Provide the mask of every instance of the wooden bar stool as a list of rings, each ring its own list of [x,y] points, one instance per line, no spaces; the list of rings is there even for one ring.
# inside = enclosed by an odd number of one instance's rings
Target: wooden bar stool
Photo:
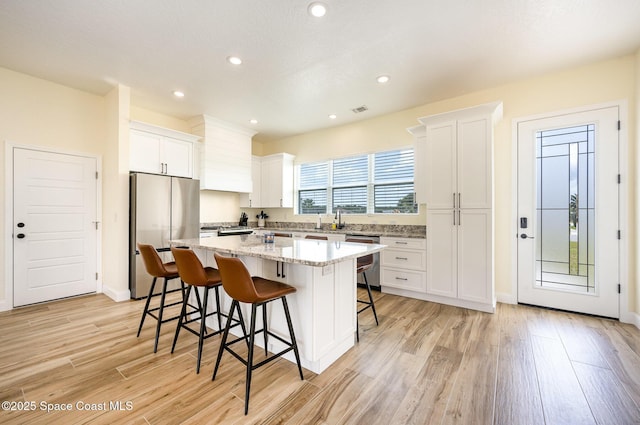
[[[181,280],[188,285],[175,334],[171,351],[173,354],[181,328],[186,330],[198,336],[197,373],[199,373],[204,339],[222,333],[222,316],[227,316],[221,312],[219,290],[221,283],[220,273],[214,267],[204,267],[196,255],[191,249],[185,248],[172,247],[171,250],[173,254]],[[198,311],[198,315],[194,317],[195,311],[187,311],[187,306],[194,307],[187,303],[193,287],[204,287],[204,295]],[[214,315],[218,318],[218,331],[207,333],[206,318]],[[209,292],[212,287],[215,291],[216,311],[207,314],[207,305]],[[233,320],[236,322],[233,326],[241,325],[244,333],[246,334],[240,310],[239,313],[240,320]],[[188,324],[200,320],[199,332],[193,329]],[[196,295],[198,298],[198,290],[196,289]],[[232,317],[231,311],[228,317]]]
[[[178,270],[175,262],[171,262],[163,263],[156,250],[152,245],[137,243],[137,247],[142,257],[147,273],[153,277],[152,283],[145,304],[137,335],[139,337],[147,314],[157,320],[154,349],[154,353],[157,352],[159,337],[162,324],[179,318],[179,316],[174,316],[167,318],[163,318],[164,309],[175,305],[182,304],[183,299],[169,304],[165,304],[166,294],[178,291],[182,292],[184,298],[184,285],[181,281],[181,288],[167,291],[167,285],[168,281],[179,277]],[[158,294],[154,294],[155,286],[158,278],[163,278],[164,280],[161,292]],[[160,295],[160,302],[159,307],[149,308],[152,297]]]
[[[365,310],[370,308],[372,309],[376,324],[378,327],[378,320],[374,302],[372,295],[371,288],[367,280],[365,272],[373,266],[373,254],[369,254],[361,257],[357,257],[356,274],[362,274],[368,295],[368,300],[364,300],[358,299],[357,302],[366,305],[358,310],[356,314],[359,314]],[[351,239],[347,238],[345,242],[366,243],[373,243],[373,240],[357,239]],[[358,319],[357,322],[357,327],[356,331],[357,341],[359,341],[359,330]]]
[[[283,283],[258,277],[252,277],[240,258],[224,257],[214,254],[222,279],[222,283],[226,293],[233,299],[231,308],[220,346],[212,378],[215,379],[224,350],[228,351],[246,366],[245,411],[245,416],[248,412],[251,378],[253,370],[293,350],[296,360],[301,380],[304,380],[299,353],[289,312],[286,295],[297,292],[294,287]],[[290,342],[273,333],[268,330],[266,316],[266,304],[281,298],[290,335]],[[240,311],[239,302],[251,304],[250,334],[227,342],[234,308]],[[287,345],[285,349],[255,364],[253,359],[255,334],[264,332],[265,354],[267,349],[267,339],[269,335]],[[249,349],[247,359],[243,358],[230,348],[234,343],[248,340]],[[257,306],[263,306],[263,328],[256,331]]]

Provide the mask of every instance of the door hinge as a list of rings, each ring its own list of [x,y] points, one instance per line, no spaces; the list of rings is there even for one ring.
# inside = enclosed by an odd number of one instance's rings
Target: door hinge
[[[617,126],[618,131],[621,130],[621,121],[619,120],[618,119]]]
[[[621,232],[619,229],[617,232],[617,239],[619,239],[620,241],[621,237]]]
[[[95,280],[98,280],[99,276],[97,272],[95,274]]]
[[[619,295],[621,292],[621,284],[619,284],[617,285],[618,293]]]
[[[96,170],[95,174],[95,178],[97,181],[98,177],[98,173]]]
[[[618,174],[617,177],[617,183],[620,184],[621,184],[621,174]]]

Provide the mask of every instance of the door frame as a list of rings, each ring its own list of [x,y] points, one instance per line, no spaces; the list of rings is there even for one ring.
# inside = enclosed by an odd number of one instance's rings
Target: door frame
[[[634,235],[629,235],[629,206],[628,191],[629,187],[628,156],[628,130],[629,118],[627,101],[623,100],[587,105],[574,108],[553,111],[545,113],[516,118],[512,119],[512,196],[511,227],[512,231],[511,246],[511,293],[508,303],[517,304],[518,252],[518,236],[519,232],[518,213],[518,126],[522,122],[578,113],[610,107],[618,107],[621,126],[619,133],[619,172],[621,176],[621,181],[619,189],[619,224],[621,233],[619,265],[621,291],[620,300],[619,321],[626,323],[631,323],[640,328],[640,318],[629,310],[629,242]]]
[[[103,293],[102,255],[102,156],[81,152],[40,146],[19,144],[5,140],[4,163],[5,168],[4,221],[4,262],[5,266],[4,281],[4,300],[0,300],[0,311],[7,311],[14,308],[13,293],[13,279],[14,271],[12,230],[13,226],[13,212],[14,206],[13,197],[14,181],[13,176],[14,148],[26,149],[49,153],[78,156],[95,159],[98,176],[96,180],[96,216],[99,223],[96,236],[96,267],[98,274],[96,293]]]

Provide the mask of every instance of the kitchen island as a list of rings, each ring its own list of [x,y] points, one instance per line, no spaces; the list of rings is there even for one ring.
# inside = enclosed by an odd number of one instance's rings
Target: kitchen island
[[[274,237],[274,243],[264,243],[261,235],[235,235],[170,241],[173,246],[185,246],[193,249],[205,266],[217,267],[212,252],[240,257],[252,275],[283,282],[295,287],[297,292],[287,297],[301,357],[302,367],[319,374],[354,345],[356,326],[356,258],[384,250],[385,245]],[[281,303],[268,303],[268,329],[284,338],[289,338]],[[271,352],[277,352],[284,347],[273,337],[268,348]],[[225,294],[221,298],[222,309],[226,312],[230,309],[231,299]],[[217,330],[217,321],[209,319],[206,326]],[[246,305],[242,305],[244,318],[249,318],[249,311]],[[256,338],[256,345],[262,344],[261,338]],[[257,329],[263,325],[258,318]],[[292,355],[284,358],[295,361]],[[234,328],[234,332],[240,332],[239,328]]]

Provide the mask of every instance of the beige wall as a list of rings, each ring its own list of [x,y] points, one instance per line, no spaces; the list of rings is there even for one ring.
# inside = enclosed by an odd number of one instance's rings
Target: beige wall
[[[635,162],[637,140],[636,117],[636,80],[639,76],[636,54],[620,58],[563,71],[441,101],[356,123],[287,138],[274,142],[262,144],[263,155],[284,151],[296,155],[296,162],[310,161],[408,145],[413,141],[405,128],[417,125],[417,118],[430,115],[501,100],[504,107],[504,117],[495,130],[495,187],[496,223],[495,236],[496,258],[496,291],[502,299],[513,299],[515,295],[513,288],[511,254],[514,248],[514,225],[512,205],[513,191],[512,168],[512,121],[517,118],[601,103],[622,100],[628,103],[628,117],[622,117],[628,128],[629,139],[628,168],[630,181],[635,181],[636,169]],[[630,287],[629,308],[635,312],[640,304],[636,291],[635,278],[636,250],[634,238],[627,238],[626,242],[630,261],[628,269]],[[630,224],[629,235],[635,235],[636,185],[628,185],[628,197]],[[406,217],[399,219],[406,223],[425,223],[423,215],[414,218]],[[271,216],[279,217],[283,212],[275,211]]]
[[[3,144],[0,154],[0,195],[3,207],[0,211],[0,237],[3,242],[0,247],[0,306],[5,305],[5,271],[7,270],[5,262],[5,243],[11,244],[10,234],[11,230],[5,228],[6,220],[11,218],[5,216],[5,143],[43,147],[66,152],[81,153],[103,156],[106,143],[105,116],[105,99],[101,97],[2,68],[0,68],[0,133],[0,140]]]
[[[637,149],[639,113],[636,107],[640,94],[635,82],[640,78],[640,53],[555,73],[421,106],[357,123],[288,138],[273,142],[253,144],[254,154],[263,155],[280,152],[296,154],[296,162],[316,160],[409,145],[413,141],[405,129],[416,124],[419,117],[500,100],[504,102],[504,118],[496,128],[495,146],[496,252],[496,291],[506,297],[512,296],[511,253],[513,249],[512,172],[512,123],[515,118],[605,102],[624,100],[628,105],[628,117],[623,117],[629,136],[628,169],[630,181],[636,182],[636,157],[640,157]],[[133,119],[188,132],[187,122],[133,106],[130,111],[122,111],[129,92],[121,87],[105,97],[96,96],[8,70],[0,68],[0,140],[100,155],[104,157],[105,176],[110,172],[121,178],[124,173],[122,159],[128,148],[128,140],[122,126],[127,114]],[[201,221],[235,221],[239,212],[237,195],[223,192],[202,191]],[[122,183],[119,179],[114,189],[104,184],[104,203],[115,202],[117,212],[103,207],[105,230],[108,223],[122,231],[126,228],[126,221],[112,214],[124,214]],[[626,243],[629,256],[628,270],[630,284],[629,309],[637,312],[640,305],[640,295],[636,289],[636,265],[638,257],[634,238],[627,238]],[[629,234],[636,234],[637,184],[630,184],[626,194],[629,206]],[[113,266],[108,249],[118,249],[122,244],[121,235],[111,239],[111,232],[105,232],[103,242],[103,268]],[[378,220],[381,224],[395,219],[397,223],[424,224],[424,213],[418,216],[363,217],[362,222]],[[291,219],[291,210],[284,209],[270,212],[271,217]],[[0,194],[4,202],[4,149],[0,154],[3,171],[0,175]],[[116,290],[124,287],[122,281],[112,283],[105,275],[105,284]],[[6,241],[4,209],[0,223],[0,236]],[[0,245],[0,269],[4,270],[4,245]],[[3,298],[4,282],[0,282],[0,303]],[[116,169],[112,160],[116,155],[121,160]],[[119,270],[116,280],[123,279]],[[119,145],[114,147],[116,137]]]

